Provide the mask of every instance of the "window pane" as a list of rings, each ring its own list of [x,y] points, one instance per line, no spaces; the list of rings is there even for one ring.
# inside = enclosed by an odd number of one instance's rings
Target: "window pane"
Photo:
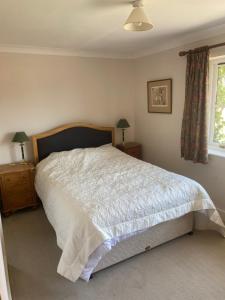
[[[225,143],[225,64],[223,64],[218,66],[218,72],[217,89],[216,100],[215,111],[215,115],[214,134],[213,141],[219,143]]]

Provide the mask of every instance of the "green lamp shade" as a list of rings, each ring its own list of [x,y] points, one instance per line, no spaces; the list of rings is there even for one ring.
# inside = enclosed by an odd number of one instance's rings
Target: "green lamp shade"
[[[121,129],[127,128],[131,127],[130,126],[127,120],[125,119],[120,119],[117,124],[117,128],[123,128]]]
[[[29,141],[29,139],[25,132],[16,132],[12,140],[12,142],[23,143]]]

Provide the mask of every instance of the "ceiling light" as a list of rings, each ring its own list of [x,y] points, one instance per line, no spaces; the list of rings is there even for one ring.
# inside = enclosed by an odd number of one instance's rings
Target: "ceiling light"
[[[153,26],[146,15],[143,8],[143,4],[141,0],[137,0],[133,2],[133,9],[127,20],[124,25],[124,29],[130,31],[144,31],[149,30],[153,28]]]

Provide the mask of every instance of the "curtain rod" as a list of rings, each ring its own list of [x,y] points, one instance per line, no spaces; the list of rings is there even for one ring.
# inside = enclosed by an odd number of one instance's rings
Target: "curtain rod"
[[[220,47],[225,46],[225,42],[221,43],[215,44],[207,47],[210,49]],[[179,56],[183,56],[187,55],[190,51],[194,51],[197,50],[198,52],[198,48],[193,50],[183,51],[179,52]]]

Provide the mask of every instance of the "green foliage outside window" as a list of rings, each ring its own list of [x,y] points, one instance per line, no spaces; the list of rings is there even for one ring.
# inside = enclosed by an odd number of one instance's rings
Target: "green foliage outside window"
[[[219,65],[218,70],[217,91],[216,98],[215,113],[214,134],[213,141],[218,143],[220,144],[224,144],[225,142],[225,65]]]

